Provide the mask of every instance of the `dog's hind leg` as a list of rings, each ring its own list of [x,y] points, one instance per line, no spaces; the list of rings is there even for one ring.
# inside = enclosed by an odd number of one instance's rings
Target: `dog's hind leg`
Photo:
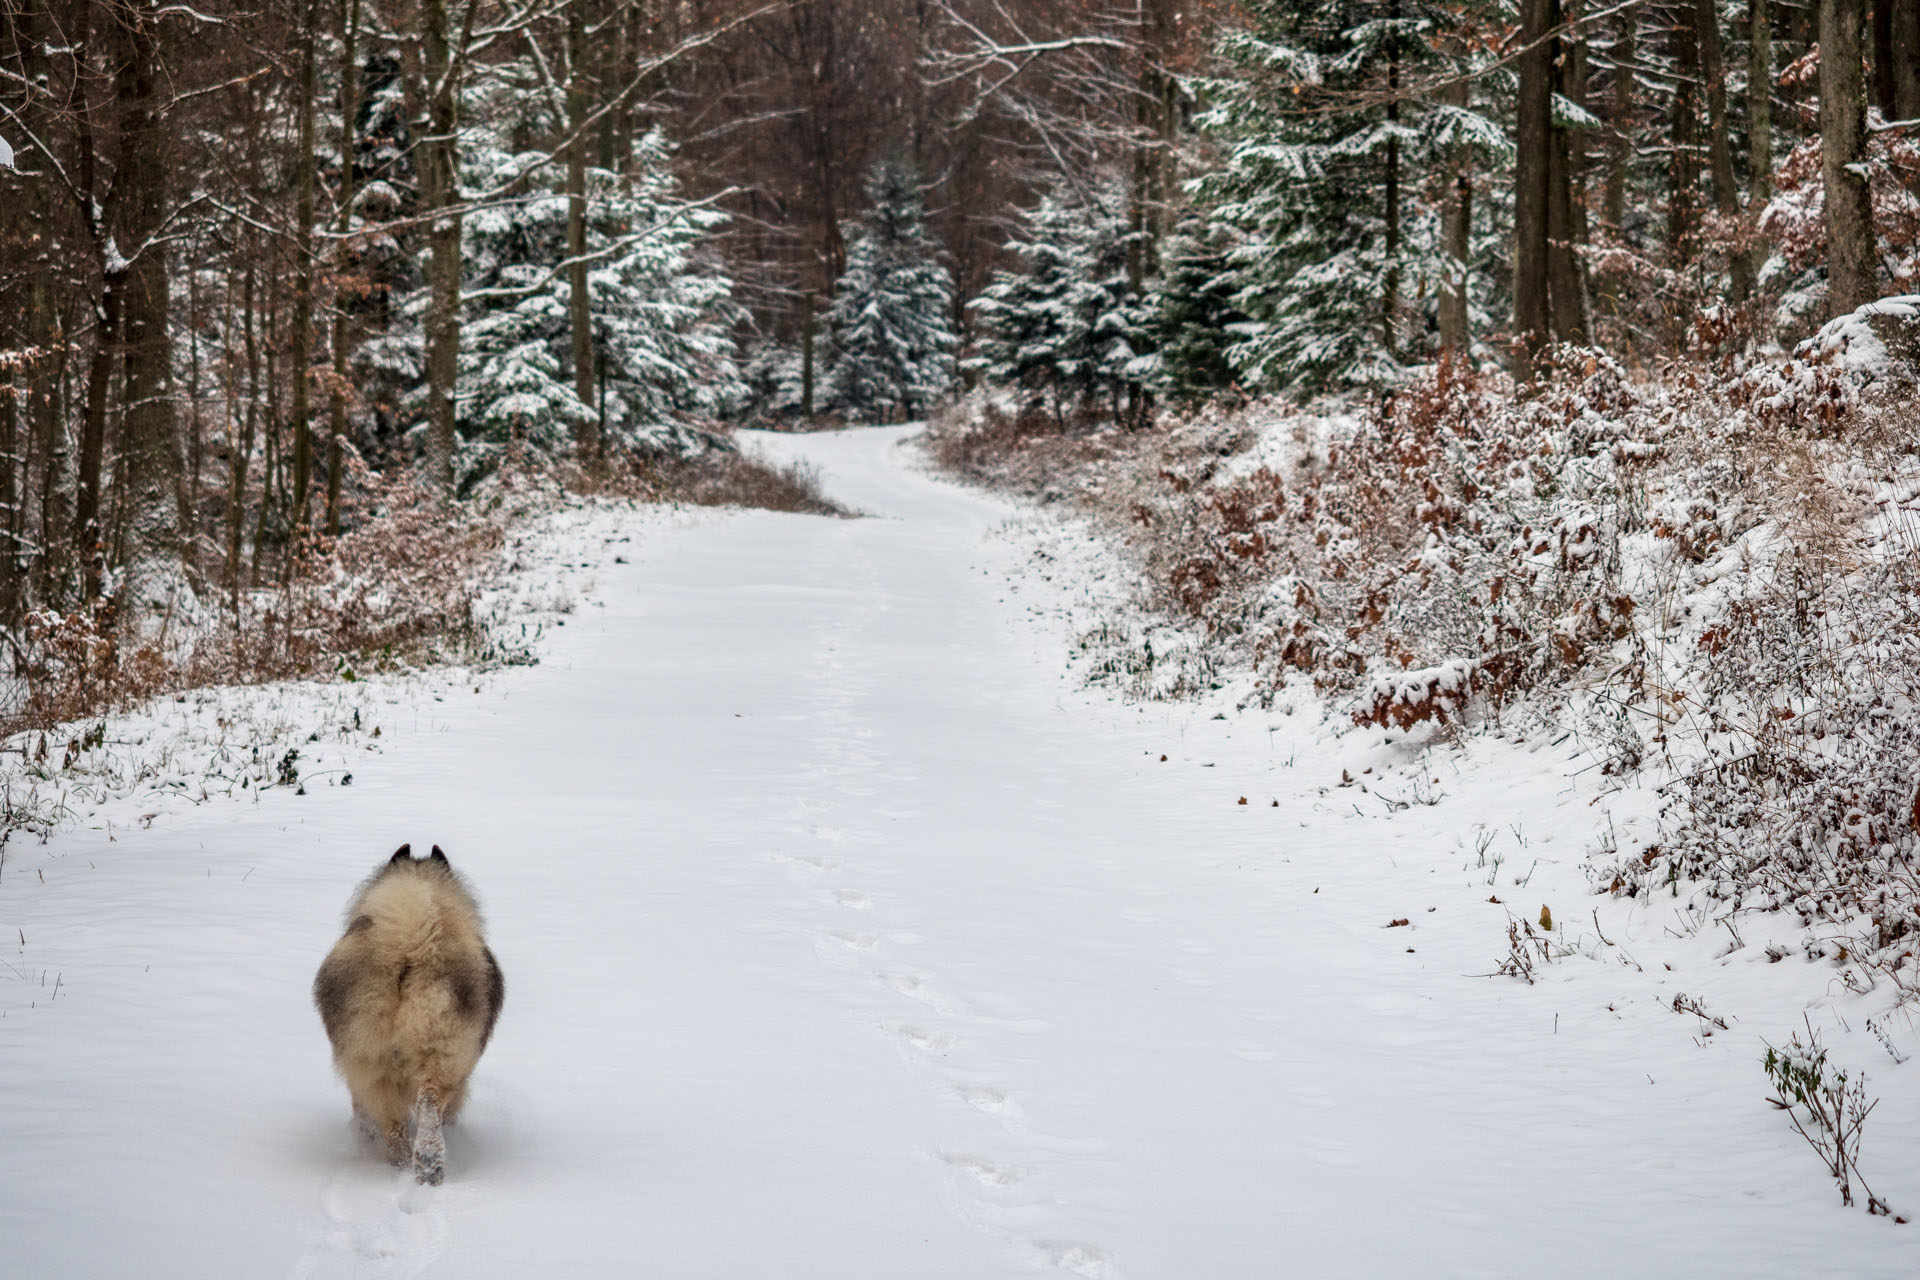
[[[438,1093],[431,1085],[420,1090],[413,1108],[412,1168],[416,1182],[429,1185],[440,1185],[444,1178],[445,1144],[442,1128],[442,1116]]]

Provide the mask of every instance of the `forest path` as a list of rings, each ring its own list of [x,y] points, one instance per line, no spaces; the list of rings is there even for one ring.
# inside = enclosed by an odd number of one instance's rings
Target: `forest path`
[[[1132,708],[1076,689],[1056,629],[1027,615],[1007,576],[1006,504],[925,476],[899,429],[761,440],[760,448],[817,463],[828,491],[870,514],[852,522],[749,512],[646,535],[530,668],[420,710],[353,787],[205,809],[134,832],[75,831],[7,862],[0,902],[64,972],[59,1003],[0,1021],[0,1271],[10,1277],[650,1276],[656,1280],[911,1280],[1043,1273],[1180,1280],[1317,1276],[1910,1275],[1914,1238],[1839,1207],[1791,1132],[1765,1112],[1750,1036],[1726,1050],[1665,1008],[1667,976],[1575,959],[1532,987],[1484,977],[1504,948],[1504,912],[1459,841],[1481,819],[1574,880],[1583,800],[1559,784],[1564,762],[1523,752],[1446,779],[1453,798],[1385,815],[1354,790],[1323,791],[1361,747],[1278,716],[1215,723],[1186,708]],[[447,1185],[420,1189],[356,1147],[306,989],[355,880],[400,842],[440,843],[480,890],[509,985],[505,1013],[449,1148]]]

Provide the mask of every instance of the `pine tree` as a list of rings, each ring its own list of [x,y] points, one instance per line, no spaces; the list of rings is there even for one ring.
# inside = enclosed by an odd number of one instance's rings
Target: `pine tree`
[[[1249,237],[1232,255],[1237,303],[1253,320],[1228,356],[1252,380],[1292,390],[1393,384],[1430,352],[1428,311],[1450,274],[1433,203],[1414,199],[1419,179],[1446,173],[1463,145],[1488,153],[1506,153],[1509,144],[1501,127],[1465,106],[1399,100],[1397,90],[1439,63],[1436,34],[1460,20],[1459,13],[1415,0],[1316,0],[1258,0],[1249,7],[1250,28],[1224,37],[1218,51],[1234,75],[1217,77],[1206,85],[1213,104],[1201,123],[1226,144],[1221,166],[1195,183],[1196,192]]]
[[[639,140],[633,175],[588,168],[588,283],[597,386],[594,404],[581,401],[569,368],[571,284],[559,265],[567,260],[567,204],[564,194],[547,185],[524,198],[477,210],[466,218],[465,239],[469,308],[459,369],[463,483],[500,446],[513,439],[549,455],[564,455],[584,433],[607,447],[637,447],[685,452],[701,442],[688,421],[723,415],[745,395],[730,333],[740,315],[726,274],[706,258],[703,242],[725,216],[680,200],[668,166],[672,150],[656,132]],[[482,189],[500,186],[537,159],[476,143],[468,148],[470,185]]]
[[[1020,262],[1020,269],[997,273],[990,287],[968,305],[980,319],[982,335],[967,368],[995,383],[1023,388],[1047,398],[1057,421],[1063,421],[1068,405],[1105,399],[1117,420],[1151,370],[1148,303],[1132,288],[1127,254],[1141,234],[1129,226],[1123,189],[1111,181],[1081,192],[1063,183],[1022,216],[1027,232],[1005,246]]]
[[[1183,402],[1194,402],[1225,392],[1239,383],[1228,353],[1250,320],[1236,302],[1237,282],[1231,268],[1231,255],[1246,239],[1232,225],[1213,218],[1203,209],[1188,209],[1182,213],[1162,250],[1162,276],[1149,298],[1151,330],[1156,347],[1151,384],[1157,392]]]
[[[953,281],[925,227],[923,194],[917,174],[898,161],[882,161],[870,173],[866,189],[871,211],[849,249],[847,266],[825,319],[835,347],[828,382],[831,403],[843,413],[860,418],[882,418],[897,409],[911,415],[922,412],[951,386],[957,337],[953,329]]]

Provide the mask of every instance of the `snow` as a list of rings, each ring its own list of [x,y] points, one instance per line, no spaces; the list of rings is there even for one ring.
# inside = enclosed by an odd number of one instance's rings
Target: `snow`
[[[1765,917],[1740,938],[1680,936],[1657,906],[1590,896],[1581,854],[1612,823],[1642,818],[1653,798],[1583,784],[1577,744],[1471,738],[1457,749],[1290,710],[1236,713],[1226,703],[1128,705],[1086,690],[1067,661],[1077,603],[1110,562],[1084,533],[924,476],[898,430],[761,439],[760,449],[817,463],[827,492],[871,518],[849,521],[760,513],[630,523],[628,545],[576,526],[558,532],[568,563],[593,567],[532,668],[386,691],[380,751],[364,751],[352,785],[171,807],[140,829],[137,796],[112,799],[42,845],[16,837],[0,870],[1,1233],[8,1276],[448,1276],[1114,1277],[1912,1275],[1916,1230],[1848,1209],[1766,1095],[1759,1056],[1808,1021],[1881,1100],[1867,1127],[1862,1169],[1898,1213],[1920,1209],[1920,1088],[1864,1028],[1891,1000],[1847,994],[1831,965],[1768,961]],[[462,1122],[448,1133],[448,1183],[423,1189],[356,1146],[307,989],[356,880],[401,842],[440,843],[483,895],[509,996]],[[1496,976],[1511,919],[1535,920],[1545,905],[1560,924],[1531,984]],[[1898,1053],[1916,1048],[1911,1020],[1877,1021]],[[1728,1024],[1673,1010],[1680,995]]]

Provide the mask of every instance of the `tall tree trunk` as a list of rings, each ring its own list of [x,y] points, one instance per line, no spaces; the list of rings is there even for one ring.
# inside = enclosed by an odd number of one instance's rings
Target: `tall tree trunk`
[[[1399,348],[1398,326],[1401,240],[1400,147],[1397,134],[1400,118],[1400,56],[1396,31],[1388,55],[1388,97],[1385,113],[1389,132],[1384,153],[1385,252],[1386,264],[1382,288],[1382,343],[1389,356],[1397,356]],[[1390,0],[1389,20],[1397,23],[1401,15],[1399,0]]]
[[[815,294],[809,289],[803,294],[801,328],[802,365],[801,412],[803,419],[810,420],[814,414],[816,382]]]
[[[169,250],[160,238],[168,211],[170,155],[162,99],[160,0],[139,0],[120,16],[124,61],[114,80],[119,116],[119,158],[109,204],[109,222],[119,253],[127,256],[121,334],[125,349],[121,451],[133,504],[130,514],[128,555],[177,550],[191,513],[184,512],[182,470],[173,393]]]
[[[337,538],[341,529],[340,503],[347,424],[348,332],[347,309],[337,280],[357,256],[347,237],[351,229],[357,177],[357,125],[359,77],[357,48],[362,0],[348,0],[343,13],[341,80],[342,158],[337,233],[336,289],[330,341],[334,378],[330,393],[330,416],[326,521],[327,535]]]
[[[1552,56],[1547,37],[1553,25],[1554,0],[1521,0],[1523,54],[1518,59],[1519,87],[1516,104],[1513,324],[1515,376],[1532,377],[1534,356],[1549,334],[1550,324],[1547,265],[1548,254],[1549,154],[1551,147]]]
[[[1895,104],[1895,72],[1892,49],[1894,0],[1870,0],[1871,90],[1873,102],[1887,120],[1897,119]]]
[[[574,139],[568,147],[566,177],[568,205],[567,223],[569,266],[569,320],[575,393],[581,404],[591,409],[595,404],[591,304],[588,281],[586,211],[586,172],[591,59],[586,48],[584,0],[569,0],[567,7],[568,66],[567,104],[568,128]],[[596,423],[588,418],[576,430],[576,444],[581,464],[592,468],[599,456]]]
[[[429,486],[446,501],[454,496],[453,458],[456,444],[456,388],[460,342],[461,216],[459,205],[457,136],[460,74],[466,40],[449,27],[448,0],[421,0],[423,72],[421,92],[426,108],[427,137],[421,148],[423,203],[429,226],[429,298],[424,320],[429,409],[425,464]],[[478,0],[468,0],[465,22],[469,33]]]
[[[1468,299],[1468,263],[1471,253],[1472,184],[1471,179],[1472,147],[1458,142],[1449,161],[1448,191],[1442,214],[1442,239],[1445,279],[1438,301],[1438,322],[1442,351],[1455,360],[1465,360],[1471,347]],[[1470,81],[1463,76],[1443,90],[1445,103],[1463,110],[1470,105]]]
[[[1920,0],[1887,0],[1890,7],[1890,57],[1893,85],[1893,109],[1888,116],[1889,120],[1920,121]]]
[[[1585,343],[1586,319],[1580,266],[1576,248],[1583,235],[1575,214],[1580,204],[1574,191],[1581,177],[1574,163],[1573,129],[1552,125],[1549,134],[1548,175],[1548,287],[1554,335],[1560,342]],[[1571,72],[1579,63],[1569,37],[1562,35],[1549,44],[1554,91],[1584,109],[1584,95],[1577,96]],[[1550,20],[1555,27],[1561,24],[1562,16],[1556,5]]]
[[[1772,198],[1771,171],[1772,167],[1771,104],[1773,78],[1771,48],[1771,17],[1769,0],[1748,0],[1749,54],[1748,79],[1748,211],[1750,220],[1757,221]],[[1765,242],[1756,242],[1747,254],[1746,275],[1750,287],[1758,278],[1767,256]]]
[[[238,619],[247,479],[257,420],[257,350],[254,333],[255,283],[255,255],[247,254],[243,289],[243,317],[241,322],[247,373],[247,391],[240,404],[237,422],[230,419],[228,429],[239,434],[230,449],[226,572],[232,614]]]
[[[1698,143],[1698,110],[1694,94],[1699,75],[1698,44],[1691,24],[1682,23],[1670,29],[1671,51],[1677,82],[1672,98],[1670,122],[1670,187],[1666,237],[1669,266],[1678,272],[1693,261],[1694,217],[1699,172]]]
[[[1613,69],[1610,115],[1609,158],[1602,201],[1601,220],[1616,246],[1624,241],[1626,201],[1633,156],[1635,81],[1639,11],[1636,7],[1627,9],[1619,15],[1619,32],[1610,55]],[[1603,270],[1595,281],[1596,305],[1607,314],[1618,317],[1623,309],[1624,277],[1618,270]]]
[[[157,240],[165,215],[167,163],[158,98],[160,38],[156,0],[140,0],[118,11],[108,42],[115,65],[112,86],[118,152],[113,181],[103,204],[92,195],[85,215],[101,264],[102,292],[97,312],[99,321],[82,422],[74,536],[84,599],[95,599],[102,588],[108,548],[102,485],[110,388],[116,362],[122,375],[121,444],[115,466],[116,487],[130,495],[133,553],[166,545],[178,527],[180,491],[170,380],[171,350],[166,246]],[[79,110],[81,190],[92,194],[97,180],[91,108]]]
[[[1715,209],[1723,221],[1731,226],[1740,214],[1728,116],[1717,0],[1695,0],[1694,24],[1705,88],[1708,123],[1710,180]],[[1743,252],[1730,254],[1730,293],[1733,303],[1744,303],[1751,294],[1752,274],[1748,257]]]
[[[53,265],[54,185],[43,181],[26,184],[29,228],[37,238],[27,287],[25,339],[39,354],[24,383],[24,456],[22,460],[19,535],[27,536],[26,508],[38,465],[38,565],[23,564],[22,597],[37,588],[43,601],[53,597],[52,585],[64,557],[66,530],[61,524],[63,476],[61,443],[66,437],[57,390],[66,357]],[[42,0],[25,4],[18,27],[20,67],[35,84],[47,83],[50,71],[46,36],[47,12]],[[49,113],[40,93],[29,93],[21,108],[21,119],[36,136],[44,137]],[[22,554],[25,544],[16,544],[13,553]]]
[[[104,507],[103,474],[107,428],[107,404],[113,367],[120,350],[121,287],[118,278],[110,278],[104,285],[100,301],[93,354],[89,366],[79,436],[73,528],[75,559],[79,569],[82,601],[97,599],[102,587],[105,566],[106,534],[102,519]]]
[[[1819,76],[1821,147],[1829,253],[1829,314],[1837,317],[1878,296],[1877,265],[1867,179],[1852,167],[1865,161],[1865,85],[1862,73],[1861,40],[1863,21],[1860,0],[1821,0],[1819,8],[1820,63]]]
[[[1620,16],[1621,29],[1613,50],[1613,65],[1611,164],[1608,171],[1604,195],[1603,222],[1616,237],[1622,233],[1625,217],[1626,196],[1631,168],[1635,74],[1633,67],[1637,55],[1638,7],[1625,10]]]
[[[303,0],[300,9],[297,104],[298,136],[294,294],[290,360],[292,376],[291,412],[293,433],[290,551],[284,569],[290,574],[306,537],[312,464],[312,436],[309,418],[309,391],[312,357],[313,264],[316,193],[315,130],[317,0]]]

